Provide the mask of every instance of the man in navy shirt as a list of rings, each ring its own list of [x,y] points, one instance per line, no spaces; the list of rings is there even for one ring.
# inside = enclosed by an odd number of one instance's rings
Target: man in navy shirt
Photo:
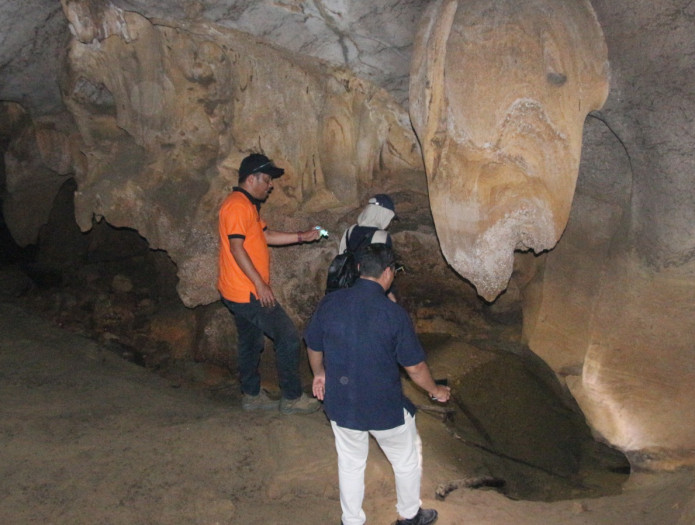
[[[360,279],[353,287],[335,291],[322,299],[305,332],[310,364],[314,374],[313,394],[324,403],[324,409],[332,424],[338,457],[340,494],[343,525],[363,525],[367,519],[361,505],[364,495],[364,478],[370,435],[374,436],[392,465],[396,480],[398,525],[428,525],[438,519],[436,510],[420,508],[420,483],[422,470],[421,443],[415,424],[415,406],[403,395],[399,367],[403,367],[414,382],[441,403],[450,398],[449,388],[435,383],[426,364],[424,351],[418,340],[407,312],[384,295],[394,279],[395,261],[393,250],[384,244],[373,244],[366,248],[360,262]]]

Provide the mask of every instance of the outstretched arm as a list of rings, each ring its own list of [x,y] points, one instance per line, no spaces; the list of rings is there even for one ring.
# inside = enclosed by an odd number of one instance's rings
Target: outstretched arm
[[[320,235],[320,231],[315,228],[301,232],[283,232],[266,229],[264,232],[267,244],[274,246],[282,246],[292,244],[308,242],[312,242],[318,239]]]
[[[415,365],[406,367],[404,368],[414,383],[427,392],[433,398],[440,402],[445,402],[449,400],[450,396],[450,387],[436,384],[425,361],[423,361]]]

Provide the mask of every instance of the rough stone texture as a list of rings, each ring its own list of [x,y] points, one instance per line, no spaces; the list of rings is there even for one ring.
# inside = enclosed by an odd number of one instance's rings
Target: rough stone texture
[[[408,74],[413,37],[423,6],[422,0],[351,2],[340,0],[285,0],[277,2],[252,0],[189,2],[172,3],[166,0],[114,0],[113,4],[127,10],[133,10],[148,17],[204,20],[255,35],[293,53],[314,56],[331,64],[348,68],[363,78],[386,89],[402,104],[408,106]]]
[[[589,2],[516,1],[484,2],[459,2],[455,0],[432,1],[424,15],[416,41],[411,74],[411,118],[423,148],[434,220],[442,249],[451,266],[475,285],[480,295],[491,302],[506,288],[513,269],[513,250],[552,250],[567,223],[579,164],[582,130],[586,113],[601,107],[609,91],[605,42]]]
[[[30,0],[0,2],[0,100],[14,101],[22,104],[31,115],[42,115],[59,111],[63,108],[57,81],[67,40],[69,36],[67,20],[63,14],[60,1]]]
[[[520,282],[524,297],[524,331],[530,346],[555,370],[563,375],[572,375],[580,373],[589,342],[592,318],[597,307],[607,261],[624,241],[625,235],[624,229],[632,185],[629,161],[618,140],[600,120],[589,118],[585,127],[583,151],[584,158],[591,158],[592,169],[588,169],[586,161],[581,164],[579,178],[568,225],[557,247],[533,262],[526,257],[518,257],[518,263],[525,267],[530,265],[536,268],[526,268],[525,282]]]
[[[633,169],[633,190],[631,206],[630,241],[636,248],[640,258],[654,268],[681,266],[695,260],[695,236],[691,225],[695,222],[695,194],[693,188],[695,133],[695,93],[692,88],[695,81],[695,41],[693,34],[695,23],[695,4],[684,0],[663,0],[657,3],[638,1],[637,9],[602,1],[595,3],[601,22],[606,28],[614,79],[614,89],[603,113],[626,145]]]
[[[337,247],[337,237],[354,219],[365,195],[375,189],[392,192],[403,202],[414,197],[393,237],[413,261],[414,274],[404,281],[405,303],[423,331],[464,332],[470,290],[443,265],[424,197],[427,190],[420,153],[407,119],[405,95],[415,28],[424,10],[457,3],[379,0],[373,2],[212,0],[204,2],[172,2],[160,0],[71,1],[28,1],[0,3],[0,101],[0,140],[6,159],[2,168],[3,215],[16,241],[23,245],[34,243],[66,178],[77,182],[76,207],[80,227],[94,231],[108,223],[137,230],[153,248],[161,248],[178,266],[180,296],[189,305],[215,301],[215,208],[236,179],[235,167],[247,151],[263,149],[288,170],[263,212],[275,228],[299,229],[318,221],[332,232],[327,243],[272,250],[279,295],[297,321],[305,320],[319,296],[327,263]],[[583,114],[598,104],[585,104],[556,120],[548,108],[549,119],[567,123],[564,146],[553,126],[535,127],[542,153],[516,149],[514,155],[528,158],[517,174],[565,153],[564,176],[551,191],[537,183],[527,203],[543,193],[554,214],[544,226],[536,219],[520,239],[513,235],[473,255],[501,263],[487,296],[494,297],[509,277],[511,250],[551,248],[571,216],[558,246],[547,254],[517,253],[510,288],[492,304],[493,309],[520,295],[524,302],[524,336],[531,348],[565,379],[598,436],[628,452],[635,465],[669,469],[692,462],[695,431],[693,377],[695,215],[694,160],[695,6],[690,0],[635,1],[592,1],[606,41],[611,68],[610,95],[601,112],[592,113],[586,124],[577,189],[573,198]],[[416,84],[436,92],[446,86],[449,107],[472,131],[502,121],[510,104],[494,102],[510,81],[490,86],[498,71],[487,66],[471,76],[471,60],[453,63],[447,49],[447,78]],[[222,345],[234,343],[226,311],[211,307],[205,315],[197,308],[195,356],[226,364]],[[567,42],[562,35],[553,41],[534,78],[548,91],[564,91],[576,79],[558,64]],[[435,215],[444,252],[464,243]],[[505,140],[520,130],[521,109],[507,123]],[[591,13],[587,1],[563,2],[563,8]],[[420,102],[411,106],[417,128],[426,120]],[[600,29],[591,25],[594,36],[582,42],[603,48]],[[449,39],[456,54],[468,41],[461,34]],[[432,190],[433,215],[444,209]],[[587,26],[580,24],[565,32],[571,38]],[[64,114],[58,77],[71,115]],[[483,93],[469,97],[472,79]],[[69,64],[60,62],[71,38]],[[540,50],[540,37],[522,48]],[[283,47],[283,52],[260,41],[261,37]],[[520,10],[540,2],[515,2]],[[479,167],[484,161],[472,157],[467,163]],[[320,64],[311,55],[343,69]],[[495,2],[490,9],[502,9],[507,3]],[[471,278],[479,286],[487,276]],[[470,135],[484,145],[488,138]]]
[[[695,376],[692,355],[692,335],[695,331],[695,286],[692,280],[693,265],[677,270],[671,269],[655,274],[644,269],[633,259],[614,258],[609,262],[592,320],[589,341],[581,376],[568,381],[568,385],[599,434],[628,453],[633,463],[651,468],[673,469],[686,464],[693,465],[695,407],[693,401],[693,387]]]
[[[0,109],[5,123],[2,127],[12,139],[5,152],[4,159],[5,174],[3,204],[3,213],[9,229],[17,243],[22,246],[36,242],[40,227],[47,222],[52,203],[62,185],[70,175],[70,136],[64,130],[71,127],[70,116],[62,113],[51,117],[38,118],[32,121],[21,107],[14,103],[4,103]]]
[[[78,10],[88,19],[91,12],[97,12],[106,5],[112,5],[126,11],[134,11],[148,18],[184,19],[210,22],[257,36],[294,53],[314,56],[337,66],[349,68],[365,79],[387,89],[402,105],[407,106],[408,92],[408,73],[414,32],[423,7],[422,0],[347,2],[340,0],[285,0],[277,2],[265,0],[217,0],[174,2],[167,0],[113,0],[109,2],[86,2],[66,0],[65,5]],[[45,79],[55,79],[60,69],[68,28],[58,0],[24,0],[20,2],[0,2],[0,24],[7,23],[0,51],[0,65],[4,74],[0,77],[0,99],[21,101],[31,112],[41,114],[54,111],[62,105],[57,83]]]
[[[598,435],[629,453],[633,463],[652,468],[674,468],[692,461],[695,410],[693,386],[693,349],[695,289],[695,262],[693,256],[693,149],[695,138],[692,91],[682,88],[693,83],[693,24],[695,9],[687,2],[640,3],[638,10],[606,2],[594,3],[607,36],[612,72],[612,91],[604,109],[587,123],[580,177],[568,227],[558,247],[547,255],[545,266],[524,290],[524,334],[533,350],[563,376]]]
[[[152,23],[137,14],[112,8],[88,13],[75,1],[65,10],[77,34],[69,50],[69,68],[63,83],[66,103],[74,115],[84,143],[81,150],[85,162],[76,163],[76,177],[79,188],[75,195],[76,218],[83,231],[91,228],[93,217],[104,218],[112,225],[136,228],[154,248],[165,249],[178,266],[179,294],[188,307],[218,300],[215,288],[217,252],[216,213],[220,202],[236,181],[235,169],[248,151],[263,151],[287,170],[268,206],[270,218],[279,210],[273,227],[299,229],[310,226],[299,217],[309,212],[356,204],[375,178],[421,169],[421,155],[404,111],[385,92],[343,70],[291,55],[237,32],[205,24]]]

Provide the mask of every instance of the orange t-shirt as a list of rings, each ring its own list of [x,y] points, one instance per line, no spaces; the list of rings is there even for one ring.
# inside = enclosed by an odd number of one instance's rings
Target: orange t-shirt
[[[248,303],[251,295],[258,296],[256,288],[237,263],[230,250],[230,238],[244,238],[243,246],[263,280],[268,284],[270,275],[270,260],[268,247],[264,233],[267,224],[260,218],[258,209],[243,190],[236,188],[227,196],[220,209],[218,227],[220,238],[218,290],[225,299],[233,302]]]

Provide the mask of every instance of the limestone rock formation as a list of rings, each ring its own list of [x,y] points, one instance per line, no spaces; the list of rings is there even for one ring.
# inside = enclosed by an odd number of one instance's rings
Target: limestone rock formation
[[[109,224],[146,238],[148,246],[177,265],[180,296],[188,307],[215,302],[216,207],[236,180],[236,167],[246,152],[263,150],[287,170],[263,211],[271,225],[297,230],[317,221],[338,236],[372,189],[394,193],[403,213],[394,240],[414,262],[404,290],[418,328],[454,333],[464,330],[467,313],[460,303],[472,291],[442,262],[426,202],[427,187],[440,245],[449,262],[489,301],[509,287],[492,305],[523,299],[524,341],[565,381],[598,437],[627,452],[635,466],[670,469],[693,462],[695,444],[693,353],[695,286],[694,93],[693,2],[563,1],[482,2],[377,0],[370,2],[212,0],[187,2],[162,0],[62,1],[0,2],[0,145],[4,154],[0,177],[4,221],[19,245],[35,244],[53,204],[72,188],[79,227],[94,232]],[[338,246],[333,236],[318,245],[272,250],[279,296],[295,319],[306,319],[317,299],[326,265]],[[222,315],[211,306],[204,316],[198,307],[196,329],[207,338],[195,356],[223,362],[232,337]],[[406,88],[416,26],[424,14],[412,64],[410,113],[424,150],[424,159],[408,118]],[[607,90],[606,51],[611,66],[610,95],[599,113]]]
[[[5,194],[3,200],[3,214],[13,237],[19,245],[25,246],[36,242],[39,230],[47,221],[52,203],[60,187],[72,174],[72,161],[71,152],[73,144],[70,130],[75,129],[70,114],[63,113],[49,117],[43,117],[32,120],[23,108],[15,103],[0,104],[0,116],[4,123],[2,133],[13,138],[5,152],[4,161],[6,174],[5,181]]]
[[[694,5],[674,1],[635,11],[614,3],[597,2],[595,6],[607,40],[611,70],[611,94],[602,110],[587,122],[577,190],[568,227],[556,249],[547,254],[541,271],[524,290],[524,335],[532,349],[562,375],[598,435],[628,453],[633,464],[646,468],[669,469],[692,463],[695,446],[695,396],[692,340],[695,333],[695,260],[693,165],[695,99],[692,91],[681,87],[695,83],[695,71],[692,66]],[[639,38],[625,40],[624,34],[633,34]]]
[[[65,44],[69,38],[68,26],[59,1],[26,0],[19,2],[0,2],[0,68],[3,72],[0,76],[0,100],[20,103],[30,115],[43,116],[64,110],[61,98],[57,78],[62,67],[65,48]]]
[[[601,107],[609,91],[605,41],[589,1],[564,2],[538,1],[461,2],[454,0],[432,1],[424,15],[416,41],[411,74],[411,116],[424,153],[432,211],[443,252],[451,265],[474,284],[483,298],[493,301],[506,287],[513,270],[513,250],[532,250],[537,253],[554,248],[567,223],[579,165],[583,124],[587,113]]]
[[[256,36],[294,54],[313,56],[333,65],[348,69],[369,82],[386,89],[401,105],[408,106],[408,74],[413,37],[423,6],[422,0],[351,2],[328,0],[314,0],[310,2],[300,0],[266,1],[231,0],[195,1],[173,3],[168,0],[111,0],[112,4],[125,10],[137,12],[148,18],[207,21]]]
[[[282,210],[273,224],[278,229],[313,211],[357,205],[377,172],[383,179],[395,173],[421,170],[421,156],[405,112],[387,93],[347,72],[310,59],[294,56],[233,30],[202,24],[150,21],[137,14],[106,6],[95,12],[94,4],[66,2],[66,13],[75,34],[68,53],[69,67],[63,82],[64,99],[75,119],[84,143],[75,166],[79,189],[75,196],[76,220],[83,230],[91,229],[93,217],[106,219],[111,225],[135,228],[156,249],[165,249],[178,266],[179,294],[189,307],[216,301],[216,213],[220,202],[236,182],[236,168],[247,152],[262,151],[287,170],[269,204],[269,210]]]

